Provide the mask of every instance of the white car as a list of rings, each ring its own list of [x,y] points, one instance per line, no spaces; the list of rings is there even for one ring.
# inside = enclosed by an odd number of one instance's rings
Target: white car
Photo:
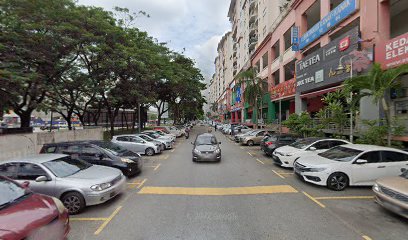
[[[346,144],[349,144],[349,142],[344,140],[339,139],[323,138],[304,138],[297,141],[289,145],[278,148],[273,152],[272,156],[274,163],[282,167],[292,168],[295,160],[305,154],[313,155],[317,155],[317,154],[325,151],[333,147]]]
[[[308,156],[300,157],[295,163],[293,171],[305,181],[318,185],[326,186],[330,189],[338,191],[344,190],[348,186],[370,186],[374,184],[377,179],[385,177],[397,176],[401,173],[401,169],[408,167],[408,152],[392,148],[371,145],[355,144],[349,144],[338,146],[327,151],[312,157]]]
[[[156,143],[144,140],[143,138],[133,135],[119,135],[117,136],[113,136],[111,142],[115,143],[130,151],[135,152],[139,154],[145,154],[149,156],[153,156],[152,155],[161,153],[161,145],[160,143]]]

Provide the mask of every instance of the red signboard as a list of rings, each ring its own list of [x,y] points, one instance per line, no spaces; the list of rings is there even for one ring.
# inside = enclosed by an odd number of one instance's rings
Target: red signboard
[[[385,69],[396,67],[408,63],[408,32],[402,35],[382,43],[378,44],[376,48],[376,62],[380,63]]]
[[[291,79],[291,80],[281,83],[276,86],[272,87],[270,91],[271,93],[271,99],[273,100],[294,95],[296,91],[296,81],[295,79]]]

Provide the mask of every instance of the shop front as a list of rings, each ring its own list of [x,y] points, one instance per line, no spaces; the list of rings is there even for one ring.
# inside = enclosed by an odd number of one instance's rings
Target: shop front
[[[268,113],[271,117],[271,122],[279,122],[279,118],[282,121],[286,120],[290,114],[295,113],[295,102],[296,80],[292,79],[272,87],[270,90],[271,94],[270,93],[271,99],[271,106]]]

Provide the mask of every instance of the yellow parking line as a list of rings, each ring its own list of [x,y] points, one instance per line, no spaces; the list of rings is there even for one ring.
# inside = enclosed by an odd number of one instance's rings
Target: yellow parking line
[[[273,172],[278,176],[283,179],[284,179],[286,178],[279,173],[274,170],[271,171]]]
[[[315,200],[317,199],[313,197],[307,193],[303,191],[303,194],[306,196],[321,207],[323,208],[327,207],[326,206],[317,200]]]
[[[71,216],[69,220],[72,221],[105,221],[109,218],[73,218]]]
[[[99,235],[103,230],[109,223],[118,213],[121,210],[122,206],[120,206],[107,218],[95,232],[94,235]]]
[[[372,199],[375,197],[373,196],[340,196],[336,197],[315,197],[316,200],[340,200],[357,199]]]
[[[266,186],[246,187],[224,188],[193,188],[171,187],[145,187],[141,189],[138,194],[146,194],[169,195],[184,195],[207,196],[215,196],[238,195],[245,195],[262,194],[285,193],[297,193],[298,191],[289,185],[276,185],[274,186]]]
[[[364,235],[361,237],[365,240],[373,240],[371,238],[365,235]]]
[[[265,163],[259,159],[256,159],[257,161],[264,165]]]
[[[154,169],[155,172],[161,165],[162,164],[158,164]]]
[[[144,179],[139,185],[139,186],[136,187],[139,189],[140,189],[147,180],[148,179]]]

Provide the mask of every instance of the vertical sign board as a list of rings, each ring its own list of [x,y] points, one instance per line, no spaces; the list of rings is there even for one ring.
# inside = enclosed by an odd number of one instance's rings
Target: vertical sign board
[[[294,25],[291,29],[291,37],[292,51],[299,51],[299,27],[295,26]]]
[[[317,23],[310,29],[300,38],[299,45],[299,49],[302,49],[314,41],[344,20],[359,9],[359,0],[346,0],[341,3],[321,20]]]
[[[241,88],[239,87],[237,87],[236,94],[236,102],[240,102],[241,100]]]
[[[334,40],[322,48],[312,53],[296,63],[296,92],[304,93],[330,86],[335,85],[347,79],[350,75],[351,65],[347,62],[350,60],[345,58],[341,63],[340,58],[351,53],[358,48],[358,28],[356,27],[340,37]],[[338,69],[340,65],[345,69]]]

